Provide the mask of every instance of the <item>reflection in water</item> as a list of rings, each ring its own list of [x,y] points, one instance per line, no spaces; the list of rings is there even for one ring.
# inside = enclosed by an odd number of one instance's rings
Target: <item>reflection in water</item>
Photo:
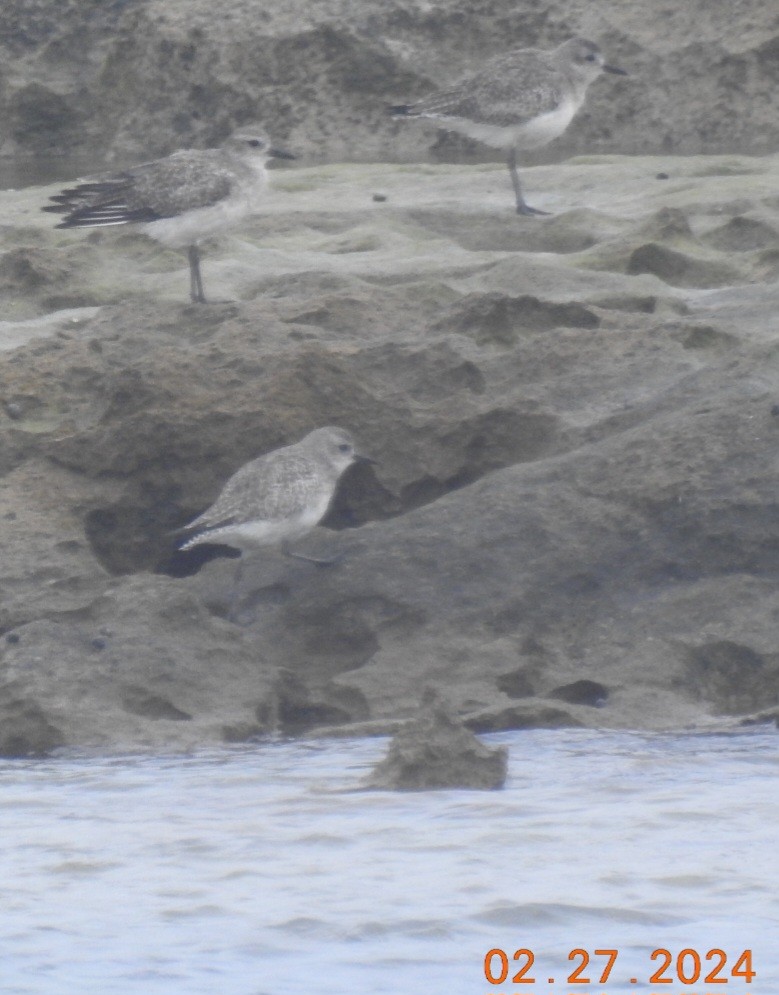
[[[572,969],[571,949],[619,949],[607,995],[651,990],[644,982],[659,962],[649,960],[653,949],[723,949],[733,958],[752,947],[760,991],[779,991],[779,953],[774,945],[779,914],[777,740],[775,732],[681,737],[575,731],[502,734],[488,739],[511,746],[511,778],[504,792],[367,793],[352,790],[387,746],[380,740],[269,744],[213,751],[189,757],[60,758],[44,762],[0,763],[2,992],[10,993],[193,993],[346,995],[352,992],[462,995],[515,989],[487,984],[481,971],[490,948],[534,950],[536,984],[551,992],[550,976],[564,980]],[[751,990],[730,980],[728,994]],[[665,985],[670,995],[690,987]]]

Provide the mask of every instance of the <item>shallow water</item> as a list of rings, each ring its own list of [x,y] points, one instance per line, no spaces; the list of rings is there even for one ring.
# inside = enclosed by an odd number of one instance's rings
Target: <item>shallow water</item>
[[[511,747],[510,781],[503,792],[366,793],[352,790],[386,747],[386,740],[279,743],[212,751],[189,757],[73,757],[0,764],[0,888],[0,992],[10,993],[221,993],[259,995],[374,993],[456,995],[519,992],[722,992],[779,992],[779,859],[777,855],[779,740],[773,729],[736,736],[668,736],[580,731],[536,731],[489,737]],[[723,949],[729,957],[725,976],[745,947],[753,950],[754,983],[647,985],[660,963],[649,958],[660,946],[670,951]],[[535,984],[488,984],[483,973],[484,956],[492,948],[533,950]],[[567,985],[570,950],[618,949],[618,957],[607,985]],[[605,960],[600,956],[585,973],[597,980]]]

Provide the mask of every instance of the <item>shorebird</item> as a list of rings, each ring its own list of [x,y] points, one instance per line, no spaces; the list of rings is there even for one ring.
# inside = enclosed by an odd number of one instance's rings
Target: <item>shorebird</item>
[[[284,555],[326,566],[335,561],[315,559],[292,551],[291,543],[311,531],[325,515],[334,496],[339,478],[348,467],[356,462],[376,463],[372,458],[357,453],[351,434],[340,428],[329,426],[314,430],[297,443],[270,452],[245,464],[228,480],[214,503],[185,527],[184,531],[194,530],[194,534],[179,546],[182,551],[200,544],[213,542],[236,547],[243,552],[260,547],[279,544]]]
[[[461,133],[482,143],[505,150],[515,196],[517,213],[527,215],[548,213],[532,207],[524,200],[517,167],[517,151],[543,146],[563,133],[584,101],[588,86],[603,72],[628,76],[625,70],[606,64],[598,46],[592,42],[576,36],[550,51],[534,49],[517,49],[491,58],[481,70],[462,79],[451,87],[434,93],[415,103],[394,106],[389,109],[395,116],[432,120],[441,128]]]
[[[167,157],[142,164],[114,174],[108,174],[63,190],[49,199],[54,202],[41,210],[68,215],[56,228],[66,229],[136,224],[140,230],[168,247],[187,248],[190,273],[190,295],[193,302],[206,303],[200,268],[199,242],[235,225],[257,209],[266,183],[266,161],[272,157],[288,159],[296,158],[289,153],[272,147],[265,136],[252,127],[237,130],[220,149],[180,150]]]

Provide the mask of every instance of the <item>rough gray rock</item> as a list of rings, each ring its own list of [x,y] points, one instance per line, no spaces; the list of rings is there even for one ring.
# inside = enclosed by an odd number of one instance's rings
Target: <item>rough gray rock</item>
[[[526,221],[513,216],[503,167],[325,166],[277,174],[267,213],[211,249],[214,292],[234,302],[199,308],[185,305],[186,260],[130,232],[99,233],[98,238],[54,231],[39,210],[49,189],[1,195],[0,267],[8,305],[0,330],[0,517],[4,525],[0,584],[0,747],[15,755],[65,746],[180,748],[272,734],[310,735],[332,728],[377,729],[414,714],[424,687],[445,688],[458,717],[477,730],[556,725],[655,728],[736,724],[748,716],[773,714],[779,700],[775,605],[779,519],[776,491],[779,382],[775,370],[779,214],[777,161],[735,156],[673,159],[671,179],[659,183],[657,159],[607,157],[530,170],[536,202],[558,208],[555,217]],[[348,472],[325,526],[306,539],[310,552],[346,554],[326,571],[267,552],[248,561],[237,597],[241,626],[227,621],[236,561],[175,556],[172,531],[207,506],[236,467],[320,424],[346,425],[380,464]],[[644,246],[660,246],[674,266],[639,273],[631,262]]]
[[[567,134],[544,153],[551,160],[571,151],[676,154],[733,151],[764,153],[776,149],[779,137],[773,99],[779,36],[771,0],[742,0],[737,10],[699,0],[657,0],[648,18],[643,0],[604,4],[573,0],[555,0],[540,7],[532,0],[488,0],[479,6],[460,0],[432,6],[419,0],[334,0],[313,4],[298,0],[263,5],[243,0],[216,9],[210,0],[137,0],[133,3],[18,0],[0,10],[0,115],[8,124],[0,151],[6,155],[77,154],[123,162],[157,157],[178,147],[219,143],[236,125],[260,119],[272,133],[320,160],[418,158],[433,144],[436,155],[457,159],[467,150],[494,160],[498,155],[439,133],[390,120],[384,106],[425,94],[476,68],[485,57],[508,48],[534,45],[547,49],[577,33],[600,41],[610,60],[629,69],[634,77],[623,82],[600,81]]]
[[[153,749],[174,745],[184,750],[206,742],[243,740],[276,731],[269,718],[274,715],[275,690],[261,659],[239,629],[209,614],[199,602],[165,578],[136,577],[108,587],[102,595],[82,608],[19,626],[5,637],[2,666],[0,748],[12,755],[39,754],[57,746],[79,743],[102,749]]]
[[[432,695],[426,695],[423,699],[419,714],[400,729],[390,743],[387,754],[376,766],[363,782],[365,787],[398,790],[463,789],[496,789],[504,786],[508,764],[508,750],[504,747],[488,748],[451,715],[445,706]]]

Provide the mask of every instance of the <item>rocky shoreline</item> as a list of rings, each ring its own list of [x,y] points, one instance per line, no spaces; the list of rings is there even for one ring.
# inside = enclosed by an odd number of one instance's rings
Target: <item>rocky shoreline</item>
[[[597,87],[564,142],[592,153],[522,171],[533,200],[550,218],[517,218],[502,163],[466,163],[469,149],[438,141],[435,162],[413,162],[436,137],[388,121],[380,103],[445,79],[448,62],[465,60],[457,5],[429,17],[418,4],[352,8],[343,0],[268,18],[255,62],[231,43],[242,25],[240,3],[208,39],[200,0],[150,1],[96,8],[78,96],[70,49],[84,11],[65,4],[57,21],[31,3],[0,19],[12,57],[0,82],[0,104],[26,123],[8,131],[0,155],[93,150],[121,162],[217,140],[253,107],[308,156],[295,168],[276,171],[264,213],[205,249],[203,271],[214,305],[188,304],[186,259],[129,230],[58,232],[40,209],[55,186],[0,192],[0,518],[5,522],[0,590],[0,755],[44,754],[59,747],[182,750],[269,735],[375,734],[395,729],[433,688],[474,732],[561,725],[643,729],[714,728],[775,719],[779,709],[779,654],[776,649],[779,507],[777,500],[779,240],[779,158],[763,153],[779,136],[766,122],[764,92],[777,36],[768,5],[744,4],[740,33],[722,41],[716,16],[702,17],[697,44],[678,33],[685,14],[668,4],[669,36],[644,24],[643,7],[552,4],[542,24],[525,10],[529,41],[545,44],[584,30],[630,69],[659,59],[651,86]],[[305,541],[310,552],[344,552],[339,564],[325,571],[269,552],[246,564],[237,625],[226,610],[235,564],[219,548],[200,558],[176,554],[173,531],[208,505],[237,466],[325,424],[343,425],[379,463],[348,471],[324,525]],[[514,17],[496,3],[472,16],[469,57],[478,58]],[[692,125],[703,113],[705,71],[716,84],[718,120],[732,125],[727,155],[677,154],[723,150],[724,134]],[[698,88],[697,104],[666,106],[682,65]],[[376,87],[356,92],[348,82],[368,58]],[[423,39],[436,30],[445,40],[422,71]],[[164,41],[168,66],[165,85],[149,60]],[[334,162],[361,144],[371,162]],[[60,108],[69,127],[46,131]]]
[[[0,273],[12,318],[2,323],[2,515],[7,524],[1,604],[3,753],[39,751],[61,745],[154,748],[321,730],[385,731],[414,710],[425,687],[443,689],[452,708],[476,730],[572,725],[660,729],[736,722],[776,707],[779,688],[775,599],[779,512],[776,499],[777,384],[775,336],[779,161],[734,156],[663,159],[671,178],[658,181],[658,159],[590,157],[527,171],[538,202],[557,211],[549,220],[513,216],[502,167],[327,166],[279,172],[267,213],[208,249],[204,271],[224,305],[188,305],[185,258],[121,230],[88,235],[57,232],[38,209],[49,188],[1,194],[5,218]],[[348,472],[327,521],[306,543],[312,552],[344,551],[344,560],[328,572],[269,553],[247,564],[239,626],[225,619],[234,561],[180,562],[170,532],[207,505],[236,466],[327,422],[347,426],[380,464]]]

